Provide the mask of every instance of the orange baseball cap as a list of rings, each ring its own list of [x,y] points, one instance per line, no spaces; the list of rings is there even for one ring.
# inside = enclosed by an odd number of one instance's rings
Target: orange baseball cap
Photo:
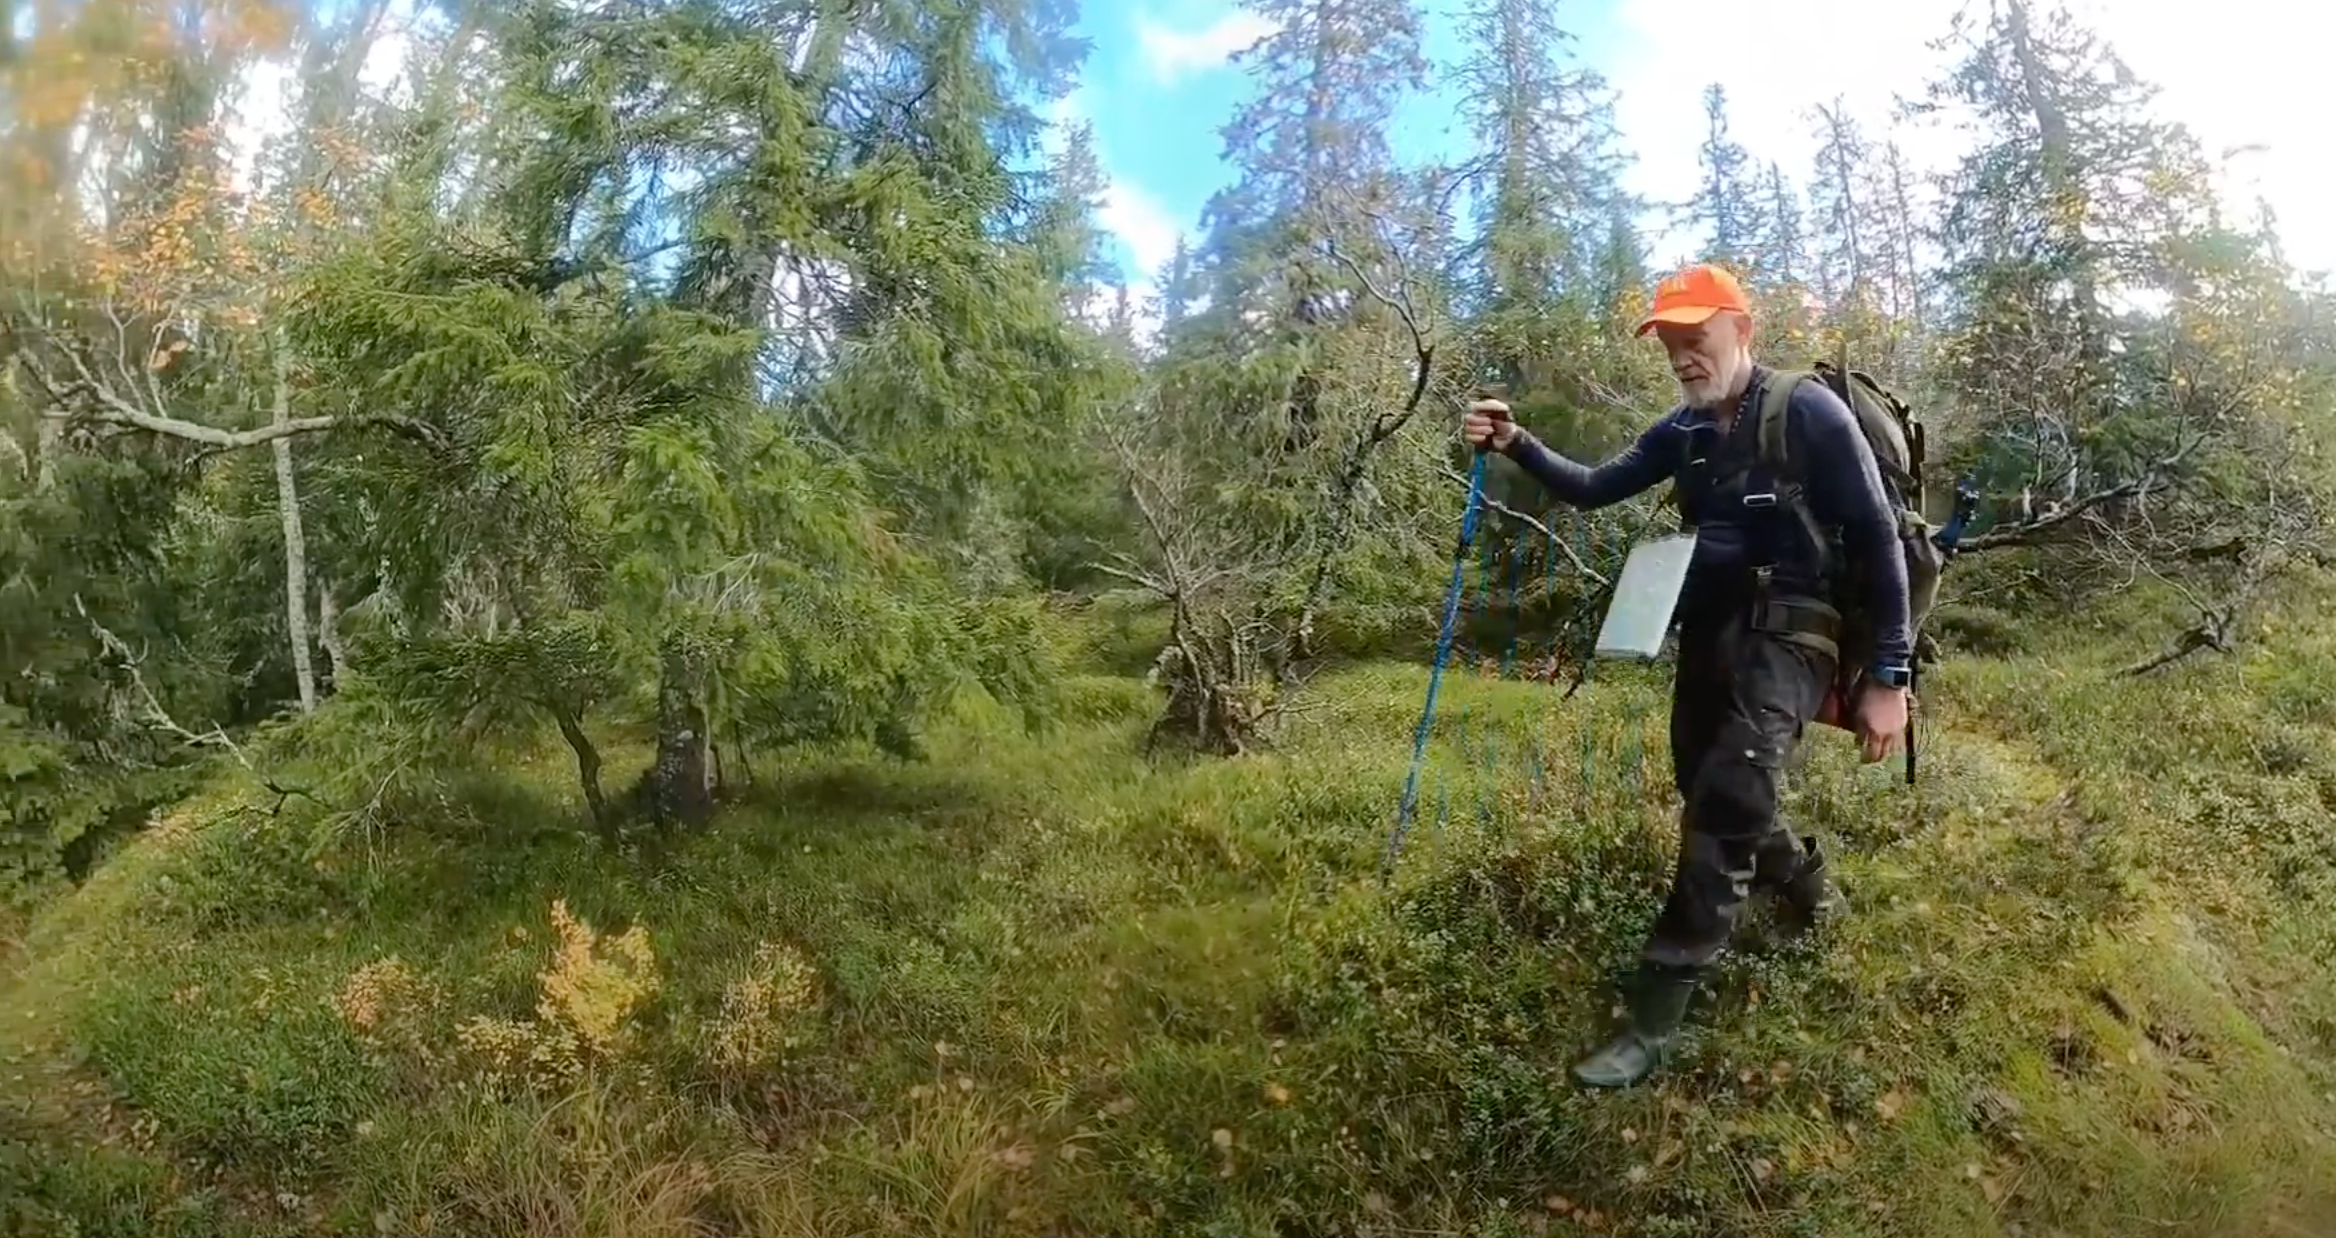
[[[1690,266],[1666,278],[1657,285],[1651,310],[1636,330],[1642,336],[1659,324],[1668,323],[1684,325],[1700,324],[1722,310],[1750,314],[1750,303],[1740,282],[1725,269],[1708,262]]]

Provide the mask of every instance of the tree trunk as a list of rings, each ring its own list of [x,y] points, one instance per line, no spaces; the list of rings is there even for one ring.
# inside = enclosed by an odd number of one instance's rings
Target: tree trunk
[[[35,474],[35,486],[44,492],[54,487],[56,478],[56,462],[64,447],[63,425],[51,418],[43,417],[37,423]]]
[[[340,675],[349,667],[345,641],[341,639],[339,628],[340,609],[333,589],[329,584],[319,589],[318,642],[327,654],[328,668],[324,678],[325,686],[337,691]]]
[[[555,707],[550,710],[563,737],[575,753],[581,787],[594,822],[603,834],[613,837],[616,823],[602,790],[600,780],[601,760],[594,745],[582,728],[580,720],[570,709]]]
[[[1847,267],[1843,301],[1854,309],[1859,294],[1866,284],[1864,245],[1860,230],[1860,212],[1864,205],[1857,193],[1861,152],[1853,142],[1854,137],[1838,99],[1831,107],[1820,105],[1818,112],[1827,129],[1827,142],[1821,156],[1834,183],[1835,225],[1844,248]]]
[[[650,791],[653,817],[661,828],[703,825],[713,814],[706,724],[694,663],[678,640],[668,640],[663,656],[660,676],[657,750]]]
[[[1907,171],[1902,150],[1893,143],[1888,152],[1895,216],[1894,231],[1896,275],[1904,303],[1894,309],[1894,314],[1907,319],[1913,335],[1919,338],[1925,334],[1924,300],[1921,282],[1922,274],[1914,243],[1919,231],[1914,215]]]
[[[272,439],[285,556],[287,625],[302,712],[313,712],[318,702],[306,605],[307,572],[304,534],[302,528],[290,435]],[[275,378],[273,420],[278,426],[290,423],[290,356],[280,336],[275,351]]]
[[[2086,362],[2100,363],[2106,355],[2105,331],[2095,269],[2089,260],[2091,245],[2083,226],[2090,209],[2085,186],[2078,180],[2072,129],[2054,80],[2031,36],[2027,0],[2012,0],[2006,11],[2006,24],[2025,99],[2035,120],[2052,227],[2075,260],[2069,268],[2083,332],[2080,343]]]

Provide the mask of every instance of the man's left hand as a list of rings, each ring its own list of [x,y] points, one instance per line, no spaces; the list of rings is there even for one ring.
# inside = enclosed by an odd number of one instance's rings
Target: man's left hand
[[[1909,724],[1909,700],[1907,689],[1880,684],[1868,680],[1860,686],[1854,718],[1866,763],[1874,763],[1886,759],[1896,748]]]

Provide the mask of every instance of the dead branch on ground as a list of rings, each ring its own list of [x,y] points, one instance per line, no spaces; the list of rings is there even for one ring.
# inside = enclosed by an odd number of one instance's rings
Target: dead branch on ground
[[[131,650],[128,644],[91,614],[78,593],[73,598],[74,607],[108,656],[127,673],[142,707],[136,717],[146,726],[179,737],[194,749],[222,748],[276,798],[270,815],[279,814],[289,798],[296,796],[322,803],[306,789],[282,786],[256,766],[247,753],[218,724],[200,733],[180,723],[166,710],[142,673],[143,656]]]

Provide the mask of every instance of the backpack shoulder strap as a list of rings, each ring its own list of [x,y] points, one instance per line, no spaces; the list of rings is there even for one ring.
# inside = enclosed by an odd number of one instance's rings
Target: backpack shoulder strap
[[[1769,375],[1757,412],[1756,437],[1759,458],[1780,474],[1789,475],[1790,466],[1787,427],[1790,402],[1801,383],[1813,377],[1813,372],[1804,370],[1777,370]]]
[[[1788,427],[1791,400],[1802,383],[1818,377],[1813,370],[1777,370],[1769,374],[1757,408],[1755,431],[1757,459],[1770,471],[1772,484],[1822,562],[1828,563],[1819,572],[1830,573],[1828,540],[1797,476],[1790,457]]]

